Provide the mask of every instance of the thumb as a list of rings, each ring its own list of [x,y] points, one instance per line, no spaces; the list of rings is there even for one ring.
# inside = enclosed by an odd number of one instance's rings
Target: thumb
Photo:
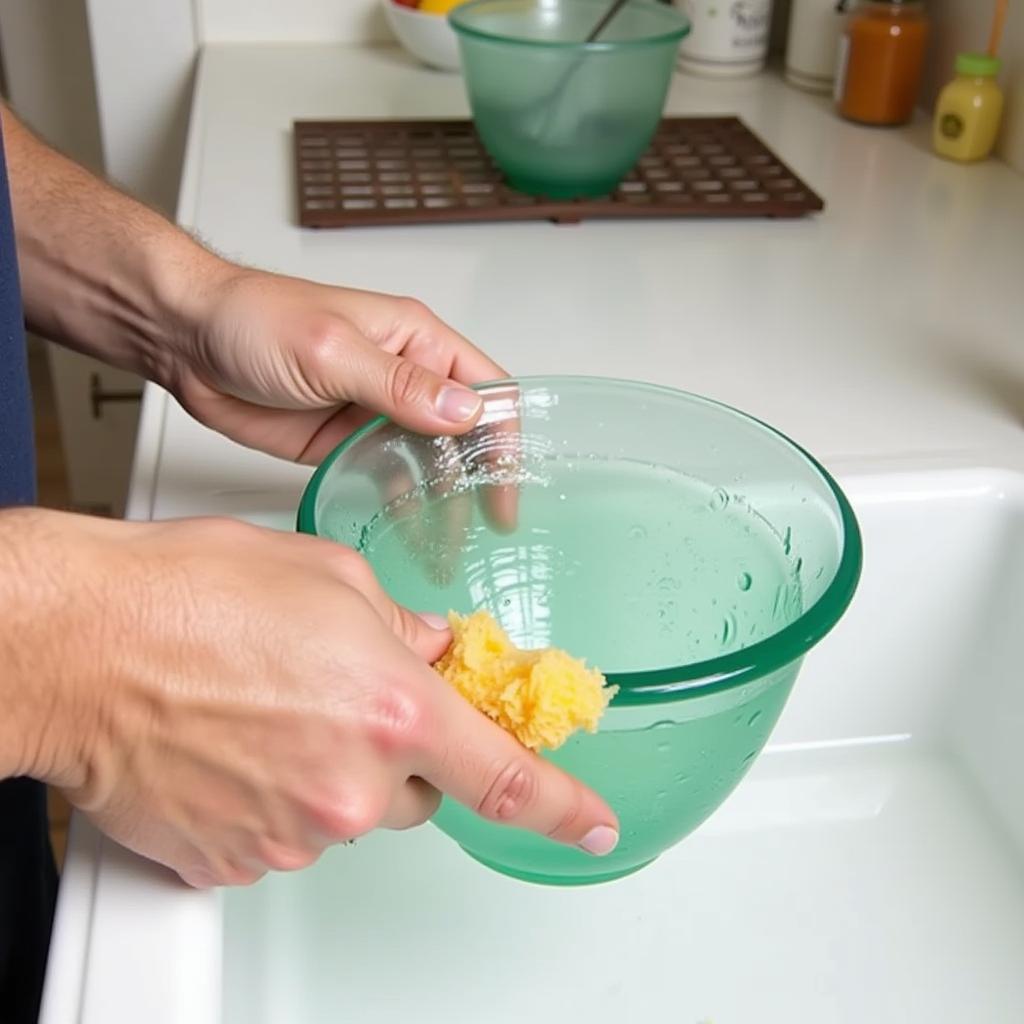
[[[452,634],[447,620],[442,616],[431,613],[414,613],[399,605],[393,604],[389,625],[400,640],[427,663],[432,665],[445,653],[452,641]]]
[[[360,340],[351,369],[351,381],[345,389],[348,396],[358,404],[385,415],[407,428],[423,434],[446,434],[463,432],[475,424],[483,408],[482,399],[474,391],[455,381],[442,377],[410,359],[385,352],[368,341]]]

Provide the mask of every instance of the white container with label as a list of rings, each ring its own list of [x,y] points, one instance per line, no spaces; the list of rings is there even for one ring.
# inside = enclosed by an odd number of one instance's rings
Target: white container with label
[[[827,93],[831,92],[835,81],[839,50],[839,41],[843,24],[845,3],[834,0],[793,0],[790,16],[785,63],[785,76],[792,84],[809,91]]]
[[[679,68],[699,75],[715,77],[737,77],[755,74],[763,68],[768,50],[772,0],[675,0],[675,5],[691,20],[691,30],[681,44],[678,61]]]

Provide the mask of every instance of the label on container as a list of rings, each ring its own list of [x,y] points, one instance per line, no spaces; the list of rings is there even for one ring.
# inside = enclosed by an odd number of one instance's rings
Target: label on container
[[[691,30],[681,44],[680,53],[691,60],[719,63],[745,62],[761,58],[766,54],[771,17],[771,0],[677,0],[677,4],[691,21]]]
[[[951,113],[942,114],[939,124],[941,134],[947,138],[952,139],[958,139],[964,130],[964,120],[957,114]]]

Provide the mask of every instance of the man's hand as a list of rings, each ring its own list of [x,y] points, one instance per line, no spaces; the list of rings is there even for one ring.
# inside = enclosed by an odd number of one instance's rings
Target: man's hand
[[[120,523],[40,511],[0,511],[0,708],[14,709],[0,717],[0,775],[28,774],[58,786],[107,833],[134,850],[163,863],[197,886],[252,882],[269,869],[295,869],[309,864],[329,845],[380,827],[405,828],[430,817],[443,791],[489,818],[604,854],[614,844],[617,818],[597,795],[547,761],[537,758],[468,704],[429,668],[451,639],[448,633],[389,601],[361,556],[335,543],[219,520],[187,520],[157,524]]]
[[[416,432],[435,435],[465,432],[479,419],[482,402],[465,386],[506,376],[505,371],[415,300],[325,285],[224,264],[212,271],[193,336],[181,345],[167,385],[198,420],[240,442],[294,460],[315,463],[374,414],[383,413]]]
[[[315,462],[371,414],[384,413],[422,434],[452,434],[468,431],[480,415],[481,400],[464,386],[506,376],[502,369],[415,300],[330,286],[242,268],[219,258],[154,211],[124,195],[46,146],[0,105],[9,170],[24,302],[28,324],[46,337],[152,379],[171,390],[200,421],[245,444],[291,459]]]

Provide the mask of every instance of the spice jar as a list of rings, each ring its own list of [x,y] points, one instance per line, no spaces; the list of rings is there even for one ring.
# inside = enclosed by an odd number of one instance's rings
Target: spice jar
[[[985,159],[991,151],[997,136],[1003,108],[1003,94],[995,79],[1002,65],[998,58],[987,54],[963,53],[956,57],[956,78],[941,91],[936,107],[933,131],[933,146],[938,155],[965,162]]]
[[[861,0],[850,14],[840,42],[840,54],[835,93],[836,104],[842,116],[865,124],[886,125],[902,124],[910,120],[918,97],[924,64],[928,25],[921,0]]]

